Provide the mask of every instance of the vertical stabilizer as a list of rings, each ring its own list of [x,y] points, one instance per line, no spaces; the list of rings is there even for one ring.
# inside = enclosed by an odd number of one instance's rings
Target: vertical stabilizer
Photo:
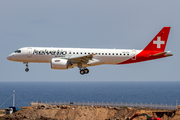
[[[170,27],[163,27],[162,29],[153,39],[144,49],[144,50],[149,51],[155,51],[164,52],[166,45],[170,29]]]

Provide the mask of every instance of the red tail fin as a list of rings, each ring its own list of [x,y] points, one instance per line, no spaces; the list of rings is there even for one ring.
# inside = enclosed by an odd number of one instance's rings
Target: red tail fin
[[[166,45],[170,29],[170,27],[163,27],[162,29],[153,39],[144,49],[144,50],[151,51],[155,51],[164,52]]]

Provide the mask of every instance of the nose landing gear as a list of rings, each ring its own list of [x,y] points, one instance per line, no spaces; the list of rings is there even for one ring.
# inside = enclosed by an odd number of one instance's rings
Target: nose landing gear
[[[28,72],[29,70],[29,68],[26,68],[25,71]]]
[[[26,63],[26,67],[25,71],[28,72],[29,70],[28,66],[28,62],[24,62],[25,65]]]

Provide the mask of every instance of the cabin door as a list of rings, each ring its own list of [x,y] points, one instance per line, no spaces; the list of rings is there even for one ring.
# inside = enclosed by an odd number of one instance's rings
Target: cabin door
[[[133,49],[132,52],[132,57],[133,55],[132,60],[136,60],[136,50]]]
[[[30,58],[31,58],[32,54],[32,48],[27,48],[28,54],[27,52],[27,57]]]

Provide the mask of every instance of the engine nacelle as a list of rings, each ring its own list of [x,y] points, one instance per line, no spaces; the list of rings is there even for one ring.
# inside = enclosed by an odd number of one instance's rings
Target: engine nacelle
[[[64,59],[57,58],[53,58],[51,61],[51,68],[54,69],[68,69],[68,60]]]

